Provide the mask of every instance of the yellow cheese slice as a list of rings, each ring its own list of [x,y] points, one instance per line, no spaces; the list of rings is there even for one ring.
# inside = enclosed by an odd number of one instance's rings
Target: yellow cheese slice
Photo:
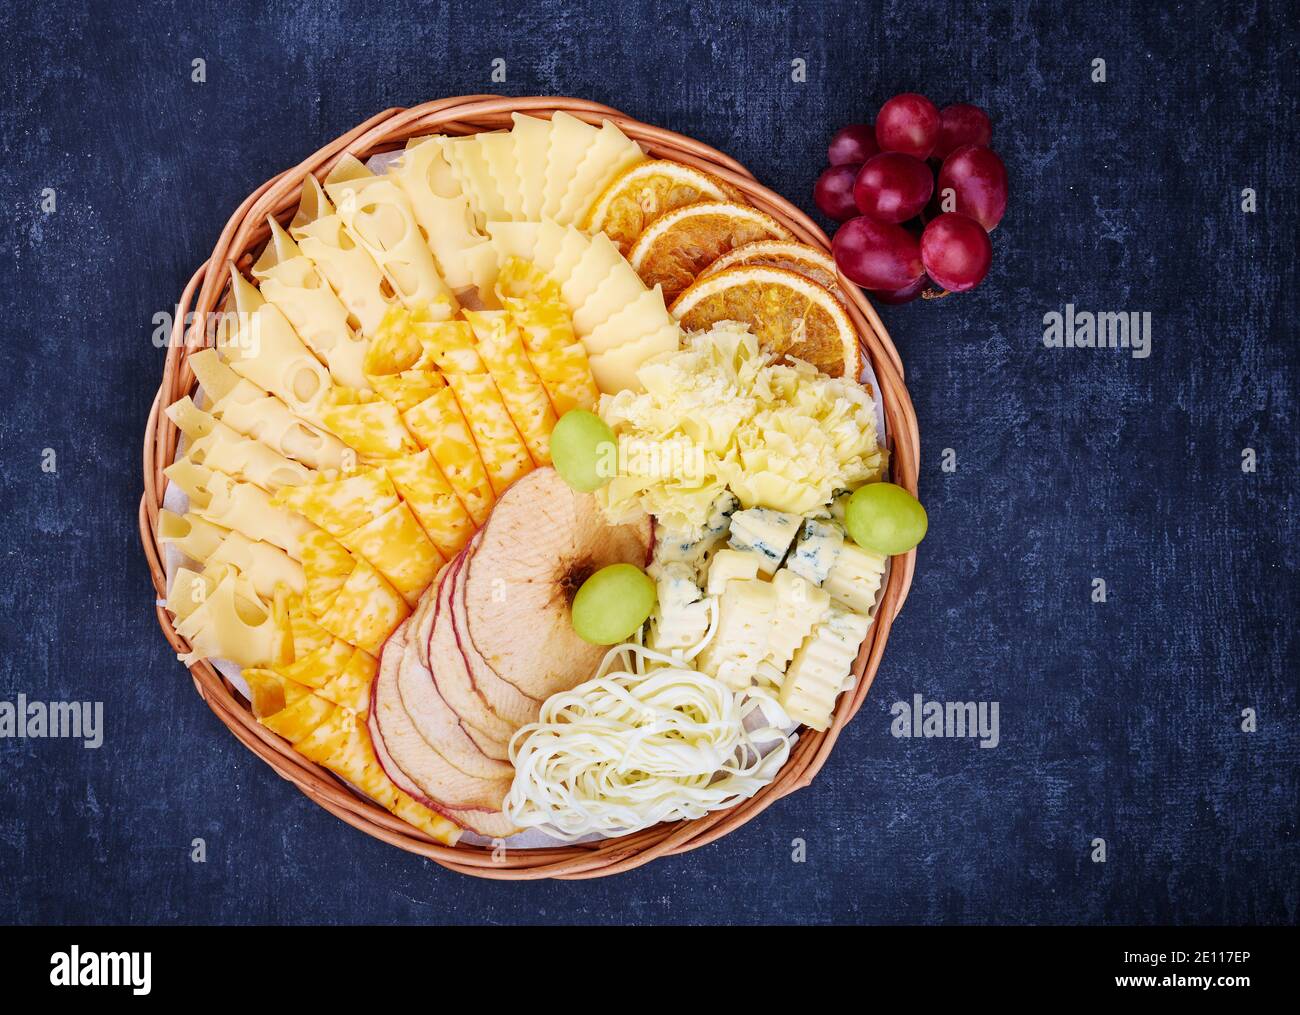
[[[208,407],[210,414],[241,434],[258,440],[284,457],[300,462],[312,469],[340,468],[346,448],[338,439],[319,427],[293,414],[284,402],[238,375],[220,360],[215,349],[206,349],[190,356],[188,361],[204,392],[211,400]]]
[[[527,357],[517,325],[506,311],[480,312],[465,311],[465,316],[474,330],[480,355],[535,464],[550,465],[549,439],[556,422],[556,417],[545,388]]]
[[[396,815],[442,843],[453,846],[458,840],[462,831],[457,825],[419,804],[396,788],[379,763],[367,729],[361,717],[350,709],[335,707],[307,738],[295,745],[305,756],[327,768],[356,787]]]
[[[505,218],[515,220],[522,218],[522,197],[514,159],[514,144],[511,135],[506,132],[483,132],[475,135],[475,143],[479,146],[481,157],[491,175],[496,189],[500,196]]]
[[[336,640],[315,622],[309,613],[305,599],[301,596],[291,596],[287,603],[287,608],[295,662],[313,652],[329,646]]]
[[[657,356],[674,351],[678,348],[680,341],[680,330],[675,324],[667,324],[659,331],[629,344],[621,345],[607,352],[591,356],[589,360],[591,371],[601,393],[613,393],[627,389],[639,391],[644,389],[636,374],[641,365]]]
[[[368,714],[371,686],[378,671],[378,662],[375,657],[357,647],[353,652],[347,664],[340,673],[320,688],[319,695],[364,717]]]
[[[431,451],[426,449],[416,454],[386,461],[384,466],[403,501],[409,506],[426,534],[443,556],[449,559],[468,543],[476,528],[473,521],[435,460]]]
[[[244,481],[251,482],[271,492],[285,486],[299,485],[310,478],[312,471],[303,465],[285,458],[267,446],[242,435],[224,423],[196,407],[187,395],[167,408],[166,414],[190,440],[186,457],[194,463]]]
[[[531,260],[540,229],[539,223],[523,221],[489,221],[485,226],[495,250],[501,270],[504,271],[512,259],[519,259],[526,262]],[[498,276],[498,287],[501,282]]]
[[[560,301],[560,292],[558,284],[531,260],[518,256],[505,259],[495,285],[496,294],[505,307],[505,301],[512,298],[536,301]],[[530,252],[535,248],[537,238],[540,233],[540,225],[527,223],[536,227],[529,245]],[[525,225],[521,223],[512,226]]]
[[[201,604],[176,624],[177,633],[190,643],[191,651],[180,658],[188,665],[205,658],[226,658],[242,667],[272,665],[282,660],[292,651],[285,626],[272,610],[259,600],[250,585],[243,583],[234,571],[227,571]]]
[[[319,619],[320,625],[336,637],[362,648],[373,655],[377,655],[386,639],[411,612],[401,596],[379,572],[365,560],[358,560],[356,567],[335,597],[329,608]]]
[[[398,502],[396,491],[383,468],[370,468],[349,476],[318,476],[314,482],[298,487],[284,489],[276,495],[275,504],[297,512],[336,538],[340,538],[391,510]]]
[[[573,178],[599,133],[598,129],[564,112],[558,112],[553,115],[551,122],[552,127],[547,162],[544,197],[541,213],[544,218],[555,219],[559,214]]]
[[[287,706],[311,695],[309,689],[293,681],[286,679],[271,669],[258,667],[245,668],[241,674],[251,691],[251,703],[253,715],[260,720],[283,711]]]
[[[634,300],[645,291],[646,287],[635,271],[626,261],[615,267],[590,298],[578,307],[572,308],[574,327],[580,337],[588,335],[598,326]]]
[[[432,366],[432,358],[427,356],[422,336],[426,324],[405,308],[394,308],[385,318],[367,353],[365,369],[372,386],[401,413],[413,407],[445,385],[445,381]]]
[[[487,220],[507,218],[504,200],[496,185],[482,151],[474,136],[461,137],[436,137],[435,141],[442,146],[446,159],[456,176],[473,212],[475,224],[480,231]]]
[[[348,310],[350,328],[364,335],[372,334],[378,327],[385,313],[398,299],[393,287],[369,253],[348,231],[316,178],[309,174],[304,182],[299,209],[291,224],[290,232],[304,255],[310,259]]]
[[[375,392],[344,388],[336,388],[331,390],[321,410],[321,421],[342,441],[365,459],[380,459],[408,454],[417,450],[416,443],[404,425],[398,407]]]
[[[320,403],[332,383],[328,371],[305,346],[281,311],[266,301],[231,264],[231,283],[238,326],[218,335],[218,346],[235,372],[277,396],[297,414],[312,421],[318,420]]]
[[[599,391],[586,353],[582,345],[576,341],[566,346],[549,345],[528,351],[528,356],[550,400],[557,419],[573,408],[593,410],[599,398]]]
[[[514,161],[518,177],[521,202],[521,217],[531,223],[540,217],[545,195],[546,171],[548,163],[551,128],[550,121],[515,113],[512,116],[513,126],[511,136],[514,149]]]
[[[272,503],[271,495],[253,484],[236,481],[225,475],[181,459],[163,471],[170,481],[175,482],[190,497],[191,511],[207,522],[240,532],[251,539],[265,541],[279,547],[298,560],[301,539],[314,528],[311,523],[293,512]],[[282,493],[296,488],[285,487]]]
[[[282,709],[259,720],[261,724],[296,745],[310,739],[326,720],[339,710],[335,704],[318,695],[309,692],[298,696]]]
[[[560,285],[562,298],[564,286],[578,264],[588,251],[593,240],[575,228],[567,228],[561,241],[555,249],[553,259],[546,253],[537,249],[537,264]]]
[[[557,277],[562,278],[561,293],[564,302],[570,307],[579,307],[588,300],[623,260],[621,253],[603,232],[593,237],[579,260],[566,275],[560,276],[557,269]]]
[[[252,274],[259,280],[261,293],[267,300],[280,309],[308,348],[327,366],[332,377],[339,384],[362,388],[367,386],[361,368],[366,349],[365,339],[350,328],[348,310],[325,281],[315,266],[273,216],[267,218],[271,238],[259,260],[253,265]]]
[[[424,346],[430,362],[446,375],[451,373],[482,372],[484,368],[475,346],[472,329],[466,321],[461,320],[431,326],[423,331]]]
[[[215,577],[196,572],[186,567],[181,567],[176,572],[165,603],[166,607],[179,621],[183,621],[205,602],[216,585]]]
[[[590,356],[601,354],[622,345],[632,343],[675,323],[664,303],[661,286],[657,285],[652,289],[643,291],[631,301],[593,329],[583,339],[583,344]]]
[[[583,221],[590,207],[605,188],[620,172],[645,159],[645,155],[636,143],[628,139],[614,123],[605,120],[572,179],[556,217],[557,221],[565,224]]]
[[[480,526],[485,523],[494,500],[484,463],[453,390],[447,386],[402,415],[405,424],[421,446],[428,449],[475,525]]]
[[[451,300],[451,291],[439,274],[429,247],[422,235],[410,204],[402,188],[388,176],[377,176],[352,156],[344,155],[326,180],[325,188],[350,234],[354,236],[387,277],[404,303],[409,306],[424,306],[440,298]]]
[[[339,541],[321,529],[315,529],[303,538],[301,546],[301,560],[303,565],[306,584],[304,603],[308,610],[318,617],[328,609],[338,591],[355,568],[355,559]]]
[[[213,524],[188,511],[182,515],[164,509],[159,513],[159,542],[173,545],[188,558],[200,563],[205,563],[231,530]]]
[[[350,644],[327,633],[326,644],[310,651],[287,664],[275,667],[277,673],[298,683],[317,689],[325,687],[342,673],[357,650]]]
[[[463,252],[482,243],[483,239],[475,227],[473,213],[454,171],[448,163],[442,145],[429,138],[417,138],[410,141],[402,157],[388,169],[388,175],[400,185],[410,202],[413,213],[430,247],[441,275],[454,292],[459,293],[479,282],[470,270]]]
[[[399,502],[385,513],[339,539],[346,548],[369,561],[397,590],[412,607],[445,561],[441,554],[425,534],[408,505]]]
[[[305,575],[302,565],[290,557],[282,549],[265,542],[251,540],[239,532],[231,531],[205,562],[210,567],[223,564],[233,566],[242,577],[249,580],[258,594],[269,600],[273,598],[277,587],[283,586],[295,593],[302,594],[305,590]]]
[[[499,498],[513,482],[533,469],[533,463],[523,439],[513,421],[491,376],[484,373],[451,373],[446,376],[473,435],[494,493]]]

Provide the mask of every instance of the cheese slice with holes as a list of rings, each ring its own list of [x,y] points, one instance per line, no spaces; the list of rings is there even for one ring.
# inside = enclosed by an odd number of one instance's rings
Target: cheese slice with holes
[[[205,563],[216,550],[231,530],[210,523],[191,512],[182,515],[163,509],[159,515],[158,538],[161,543],[173,545],[188,558],[199,563]]]
[[[252,540],[237,531],[229,531],[219,546],[204,561],[207,567],[226,565],[234,567],[241,577],[249,581],[258,595],[267,600],[273,599],[277,587],[284,587],[299,595],[305,591],[305,575],[302,565],[279,548],[265,542]]]
[[[271,493],[284,486],[299,485],[309,480],[314,471],[280,455],[266,445],[244,436],[211,415],[197,408],[188,395],[166,409],[166,414],[190,440],[185,457],[194,463],[243,481],[252,482]]]
[[[399,301],[393,287],[369,253],[349,232],[316,178],[308,174],[304,182],[299,209],[291,223],[290,233],[304,255],[310,259],[347,309],[349,327],[365,335],[372,334],[391,305]]]
[[[329,608],[319,618],[320,626],[335,636],[376,655],[387,638],[409,614],[410,610],[403,598],[373,566],[362,558],[335,596]]]
[[[200,659],[225,658],[243,667],[265,666],[280,662],[291,651],[286,618],[277,618],[275,611],[259,601],[251,586],[231,569],[225,573],[199,605],[176,625],[177,633],[191,645],[191,651],[181,657],[187,665]]]
[[[396,491],[383,468],[370,468],[342,478],[320,476],[314,482],[298,487],[284,489],[276,495],[275,504],[299,513],[336,538],[341,538],[386,513],[398,503]]]
[[[194,514],[212,524],[239,531],[251,539],[264,541],[279,547],[295,559],[299,559],[301,539],[314,528],[309,521],[294,512],[272,503],[270,494],[253,484],[234,480],[225,475],[180,458],[163,472],[187,494]],[[287,486],[281,493],[295,489]]]
[[[515,113],[512,116],[513,126],[511,136],[514,149],[514,160],[518,176],[521,201],[521,217],[533,223],[540,217],[545,196],[546,172],[548,164],[551,129],[550,121]]]
[[[305,346],[281,311],[262,297],[231,265],[231,283],[237,326],[218,334],[218,346],[234,372],[276,395],[296,413],[310,420],[318,421],[321,402],[332,383],[327,369]]]
[[[384,466],[403,501],[409,506],[429,539],[444,557],[449,559],[467,544],[475,531],[474,523],[430,451],[426,449],[416,454],[386,461]]]
[[[343,388],[334,388],[321,409],[321,419],[325,426],[347,445],[367,460],[395,457],[411,453],[418,449],[414,439],[404,425],[398,407],[374,392]]]
[[[518,328],[509,314],[505,310],[490,312],[464,312],[477,337],[479,354],[526,446],[535,465],[550,465],[549,437],[557,419],[546,390],[526,355]]]
[[[431,249],[440,273],[452,290],[458,293],[478,283],[463,252],[482,243],[483,238],[476,227],[472,209],[441,143],[428,137],[411,140],[401,158],[388,169],[389,176],[397,182],[408,198],[413,213],[425,239]]]
[[[348,324],[348,311],[314,265],[272,215],[267,217],[272,238],[251,271],[259,281],[261,294],[283,313],[304,343],[328,368],[332,378],[339,384],[362,388],[368,387],[361,366],[367,343]]]
[[[256,439],[281,455],[317,470],[341,467],[345,448],[341,441],[321,428],[293,414],[284,402],[237,374],[221,361],[215,349],[205,349],[190,356],[188,362],[209,400],[207,412],[241,434]]]
[[[340,538],[343,545],[372,564],[402,596],[410,606],[414,606],[445,560],[425,534],[408,505],[399,501],[386,512]]]
[[[484,524],[495,500],[483,460],[453,390],[447,386],[402,415],[405,424],[421,446],[429,450],[476,526]]]
[[[645,155],[636,143],[628,139],[614,123],[605,120],[573,177],[556,217],[562,223],[578,223],[584,220],[589,209],[605,188],[619,173],[644,160]]]
[[[401,187],[389,177],[376,175],[350,155],[344,155],[327,179],[324,187],[348,231],[364,248],[388,279],[403,303],[410,307],[423,307],[438,301],[451,299],[451,290],[438,273],[431,250],[422,235],[410,204]]]
[[[556,112],[551,119],[552,128],[548,152],[544,197],[541,213],[544,218],[556,219],[560,213],[574,177],[599,133],[598,129],[564,112]]]

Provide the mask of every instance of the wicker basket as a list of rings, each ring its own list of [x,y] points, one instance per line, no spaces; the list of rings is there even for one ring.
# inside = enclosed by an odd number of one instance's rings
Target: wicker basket
[[[179,433],[162,410],[195,387],[187,356],[205,345],[205,316],[221,306],[227,284],[223,266],[231,260],[245,270],[268,237],[267,214],[286,220],[294,213],[303,176],[310,171],[323,179],[343,152],[364,158],[403,146],[410,137],[431,133],[465,134],[510,127],[513,111],[545,117],[562,110],[594,124],[607,117],[652,154],[700,167],[736,185],[753,204],[784,223],[801,240],[828,250],[827,236],[795,206],[761,185],[738,162],[692,139],[633,120],[609,107],[581,100],[555,97],[511,98],[480,95],[443,99],[408,109],[395,108],[383,111],[256,189],[239,207],[224,228],[209,259],[195,272],[180,298],[161,383],[148,420],[143,447],[144,492],[139,513],[141,537],[159,602],[166,596],[163,554],[158,538],[159,513],[167,481],[162,471],[174,458]],[[890,628],[910,587],[916,552],[894,559],[875,622],[854,667],[859,679],[853,692],[842,697],[830,730],[804,733],[775,781],[749,800],[697,820],[656,826],[631,835],[594,843],[545,849],[496,851],[473,846],[447,847],[358,795],[256,722],[246,701],[205,661],[189,667],[198,693],[241,742],[322,807],[367,834],[460,872],[495,879],[588,878],[628,871],[661,856],[685,852],[714,841],[749,820],[784,795],[809,784],[826,760],[840,731],[862,704],[880,661]],[[874,309],[855,285],[843,282],[848,308],[881,386],[895,481],[915,493],[919,452],[917,424],[897,352]],[[174,650],[189,651],[162,605],[156,607],[159,624]],[[186,313],[194,312],[187,330]]]

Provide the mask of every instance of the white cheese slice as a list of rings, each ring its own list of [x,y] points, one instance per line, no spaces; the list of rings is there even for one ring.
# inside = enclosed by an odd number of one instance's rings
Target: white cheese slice
[[[628,139],[616,125],[606,119],[602,125],[579,167],[572,177],[572,181],[556,215],[557,220],[563,223],[581,224],[585,219],[587,211],[615,176],[633,164],[644,160],[645,155],[636,143]]]
[[[643,291],[631,301],[593,329],[584,339],[584,346],[594,355],[637,340],[675,323],[664,303],[661,286],[657,285],[652,289]]]
[[[598,129],[564,112],[556,112],[551,119],[552,127],[548,155],[544,199],[541,211],[543,217],[557,219],[574,178],[578,170],[599,133]]]
[[[511,136],[514,149],[514,161],[519,183],[521,217],[528,221],[536,221],[540,218],[545,195],[546,173],[548,164],[551,127],[550,121],[515,113],[512,116],[513,126]]]

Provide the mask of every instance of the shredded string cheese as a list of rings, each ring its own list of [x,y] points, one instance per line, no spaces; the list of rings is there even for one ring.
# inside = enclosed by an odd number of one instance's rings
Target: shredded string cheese
[[[765,697],[735,692],[713,678],[683,666],[681,661],[632,642],[611,649],[594,679],[545,701],[538,721],[518,729],[509,747],[516,774],[503,808],[519,827],[539,827],[559,839],[570,840],[595,832],[607,835],[627,834],[661,822],[697,818],[752,796],[775,777],[787,758],[794,740],[775,724],[784,719]]]

